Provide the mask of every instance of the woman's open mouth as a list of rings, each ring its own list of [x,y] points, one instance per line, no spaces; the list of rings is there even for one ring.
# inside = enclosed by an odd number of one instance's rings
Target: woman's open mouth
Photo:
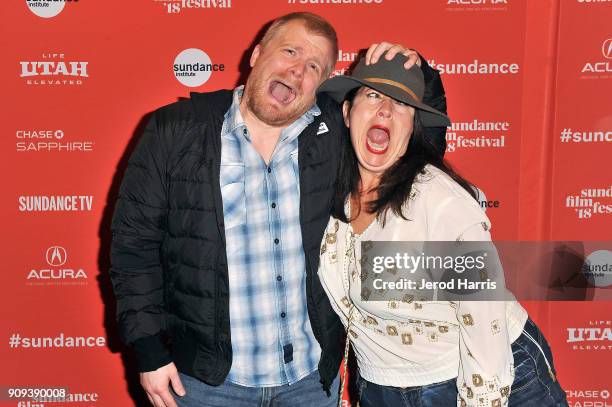
[[[374,154],[384,154],[387,150],[389,145],[390,139],[389,130],[385,127],[376,125],[371,127],[368,131],[366,135],[366,146],[367,150]]]

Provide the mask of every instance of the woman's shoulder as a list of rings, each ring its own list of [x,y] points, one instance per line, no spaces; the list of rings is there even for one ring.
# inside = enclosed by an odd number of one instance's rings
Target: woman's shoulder
[[[447,174],[443,171],[431,165],[427,165],[415,183],[412,198],[415,202],[415,209],[421,211],[426,218],[429,228],[435,229],[446,230],[453,235],[460,233],[474,225],[481,224],[486,231],[490,229],[491,223],[477,200],[467,191]]]
[[[474,205],[479,208],[478,202],[460,185],[446,173],[440,169],[430,164],[427,164],[417,178],[415,185],[416,189],[421,192],[427,192],[428,198],[437,200],[452,199],[460,199]]]

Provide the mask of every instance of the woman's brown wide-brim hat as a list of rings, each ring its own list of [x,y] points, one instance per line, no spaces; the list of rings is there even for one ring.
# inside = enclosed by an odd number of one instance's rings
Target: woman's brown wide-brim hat
[[[367,86],[392,98],[420,110],[421,121],[425,127],[445,127],[451,124],[450,119],[443,113],[423,103],[422,99],[425,87],[423,74],[417,64],[407,70],[403,66],[407,58],[401,54],[397,54],[393,59],[387,60],[383,54],[376,64],[366,65],[363,56],[350,75],[339,75],[324,81],[316,93],[325,93],[341,104],[350,91],[361,86]]]

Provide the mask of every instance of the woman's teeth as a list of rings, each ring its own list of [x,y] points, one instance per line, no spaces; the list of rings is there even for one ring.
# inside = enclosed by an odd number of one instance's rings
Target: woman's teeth
[[[383,143],[383,144],[374,143],[370,138],[366,138],[366,143],[367,149],[376,154],[381,154],[385,153],[388,147],[389,143],[388,141]]]
[[[390,138],[388,130],[378,127],[373,127],[368,130],[366,137],[366,146],[369,151],[376,154],[381,154],[385,153],[389,145]]]

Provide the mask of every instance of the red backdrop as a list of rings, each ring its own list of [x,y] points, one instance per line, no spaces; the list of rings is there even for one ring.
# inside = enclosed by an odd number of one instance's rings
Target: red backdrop
[[[124,355],[115,330],[113,301],[108,278],[109,223],[122,172],[148,113],[191,92],[234,87],[244,76],[249,49],[263,24],[284,13],[305,10],[323,15],[338,29],[341,52],[337,74],[350,65],[352,52],[384,39],[416,48],[442,73],[454,126],[448,130],[448,159],[486,194],[496,240],[612,240],[612,98],[612,2],[600,0],[350,0],[148,0],[68,1],[64,2],[13,0],[3,2],[4,23],[0,26],[4,115],[0,123],[5,184],[1,205],[3,254],[2,339],[0,386],[63,387],[89,401],[64,404],[68,405],[130,406],[140,397],[130,358]],[[565,302],[532,302],[524,304],[549,337],[561,381],[573,406],[611,405],[612,306],[610,302]],[[178,55],[190,47],[203,51],[217,68],[201,86],[187,87],[177,79],[172,68]],[[35,347],[36,338],[56,338],[44,347]],[[72,337],[84,337],[84,343],[71,343]]]

